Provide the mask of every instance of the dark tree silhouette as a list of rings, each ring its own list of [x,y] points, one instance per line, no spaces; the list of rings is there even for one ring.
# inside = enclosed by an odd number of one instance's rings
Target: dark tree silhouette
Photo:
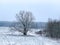
[[[47,29],[46,27],[45,31],[47,34],[47,36],[54,38],[60,38],[60,21],[56,20],[49,20],[47,24]]]
[[[16,14],[17,24],[16,23],[13,27],[13,29],[23,33],[23,35],[27,35],[27,32],[30,30],[31,26],[32,21],[33,23],[33,18],[32,13],[28,11],[29,12],[25,11],[20,11],[19,14]]]

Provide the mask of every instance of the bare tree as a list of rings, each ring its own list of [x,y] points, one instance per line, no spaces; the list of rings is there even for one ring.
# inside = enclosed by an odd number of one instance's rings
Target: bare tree
[[[23,35],[27,35],[27,33],[30,29],[31,28],[31,24],[33,21],[33,17],[31,12],[21,11],[20,10],[19,14],[16,14],[17,23],[16,23],[14,27],[13,25],[14,30],[16,30],[23,33]]]

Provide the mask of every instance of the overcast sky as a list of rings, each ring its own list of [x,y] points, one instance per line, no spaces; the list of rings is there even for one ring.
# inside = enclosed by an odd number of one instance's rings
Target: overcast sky
[[[60,19],[60,0],[0,0],[0,21],[14,21],[15,20],[15,16],[17,12],[18,14],[20,10],[28,11],[32,12],[34,16],[36,21],[42,22],[46,22],[48,19],[49,18],[56,19]]]

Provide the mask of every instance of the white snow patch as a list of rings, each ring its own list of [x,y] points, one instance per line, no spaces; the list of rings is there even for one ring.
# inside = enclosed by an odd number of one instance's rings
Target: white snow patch
[[[0,31],[0,45],[60,45],[60,39],[59,41],[51,39],[45,37],[39,36],[36,35],[34,31],[30,31],[29,30],[28,35],[33,35],[31,36],[18,36],[22,33],[17,32],[19,31],[15,32],[14,31],[12,32],[8,30],[10,29],[6,28],[1,28]],[[12,33],[16,36],[10,35],[5,35],[8,34],[12,34]]]

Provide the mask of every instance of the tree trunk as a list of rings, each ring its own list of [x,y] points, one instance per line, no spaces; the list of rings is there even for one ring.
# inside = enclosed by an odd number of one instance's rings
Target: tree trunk
[[[25,33],[24,31],[24,35],[27,35],[26,31]]]
[[[22,34],[27,35],[27,31],[25,27],[24,29],[24,33]]]

